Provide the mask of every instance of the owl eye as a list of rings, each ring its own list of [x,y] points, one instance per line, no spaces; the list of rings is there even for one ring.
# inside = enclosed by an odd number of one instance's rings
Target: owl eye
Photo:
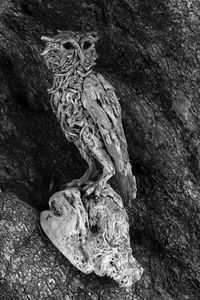
[[[83,45],[83,49],[85,50],[89,48],[90,48],[91,44],[89,41],[85,41]]]
[[[67,50],[71,50],[75,48],[74,47],[70,42],[65,42],[67,43],[63,43],[63,47]]]

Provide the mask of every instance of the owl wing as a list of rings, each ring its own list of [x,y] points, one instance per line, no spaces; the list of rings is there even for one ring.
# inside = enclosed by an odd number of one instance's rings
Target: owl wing
[[[82,99],[83,105],[89,112],[94,122],[98,127],[100,132],[106,148],[109,153],[118,164],[128,163],[129,159],[126,140],[122,125],[121,116],[121,108],[118,100],[115,93],[112,85],[106,81],[102,75],[98,74],[92,74],[84,79],[83,86],[83,92]]]

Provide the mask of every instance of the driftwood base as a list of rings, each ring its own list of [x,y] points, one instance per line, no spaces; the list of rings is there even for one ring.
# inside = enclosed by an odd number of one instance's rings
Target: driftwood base
[[[85,200],[85,206],[81,199],[81,195],[79,189],[67,189],[56,193],[51,197],[49,202],[50,210],[42,212],[40,218],[41,225],[43,229],[52,242],[73,265],[83,272],[87,274],[93,271],[100,276],[108,275],[118,282],[121,287],[129,287],[142,277],[143,269],[132,256],[132,251],[130,245],[128,217],[123,205],[121,197],[107,184],[98,198],[94,196]]]

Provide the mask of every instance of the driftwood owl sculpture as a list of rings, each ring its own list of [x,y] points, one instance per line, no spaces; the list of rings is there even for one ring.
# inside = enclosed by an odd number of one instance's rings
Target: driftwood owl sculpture
[[[75,144],[88,165],[87,171],[80,179],[74,180],[66,186],[73,187],[83,187],[87,196],[94,192],[97,197],[107,182],[112,176],[116,175],[119,191],[124,201],[130,201],[136,197],[136,183],[129,160],[126,140],[122,125],[120,105],[115,93],[112,85],[100,74],[93,71],[93,67],[96,63],[97,56],[95,48],[95,44],[98,39],[97,33],[91,32],[84,34],[67,31],[59,31],[57,35],[52,38],[46,37],[41,38],[47,43],[43,52],[42,52],[48,68],[53,72],[54,79],[52,88],[47,91],[51,94],[51,104],[63,131],[67,139]],[[93,180],[95,172],[99,171],[97,178]]]

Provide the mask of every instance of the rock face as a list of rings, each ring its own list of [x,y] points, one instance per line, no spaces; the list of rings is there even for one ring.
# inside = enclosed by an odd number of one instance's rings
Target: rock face
[[[199,255],[199,202],[200,192],[199,113],[200,109],[199,98],[199,22],[200,9],[198,1],[171,0],[145,1],[103,1],[77,1],[3,0],[0,5],[1,24],[0,37],[0,131],[1,151],[0,155],[1,213],[0,229],[1,239],[1,279],[0,294],[3,299],[171,299],[199,299],[200,260]],[[145,272],[141,281],[128,290],[120,289],[111,279],[81,274],[68,262],[44,236],[38,226],[38,213],[47,207],[49,196],[49,185],[53,177],[55,192],[58,185],[79,177],[83,174],[86,167],[74,146],[66,141],[52,113],[48,102],[47,87],[51,87],[52,79],[40,55],[44,45],[40,40],[41,35],[54,35],[57,29],[78,31],[97,30],[101,36],[97,49],[99,57],[97,68],[114,86],[122,107],[124,128],[128,143],[130,156],[137,182],[138,195],[128,212],[131,223],[131,238],[133,255],[144,268]]]

